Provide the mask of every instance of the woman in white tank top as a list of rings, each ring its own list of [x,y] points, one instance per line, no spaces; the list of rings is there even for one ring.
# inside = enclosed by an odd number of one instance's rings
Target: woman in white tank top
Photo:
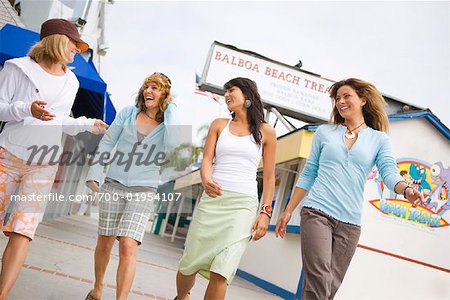
[[[201,168],[201,175],[204,192],[194,213],[185,245],[185,250],[181,259],[177,276],[177,300],[189,299],[189,293],[195,282],[195,277],[198,272],[210,281],[205,294],[204,299],[224,299],[227,286],[234,277],[241,258],[250,240],[257,240],[264,236],[268,228],[275,183],[275,165],[276,131],[264,121],[263,107],[255,82],[246,78],[235,78],[224,84],[225,98],[228,108],[232,113],[232,120],[217,119],[211,124],[204,148],[204,156]],[[262,206],[258,215],[259,205],[256,176],[261,157],[264,161]]]

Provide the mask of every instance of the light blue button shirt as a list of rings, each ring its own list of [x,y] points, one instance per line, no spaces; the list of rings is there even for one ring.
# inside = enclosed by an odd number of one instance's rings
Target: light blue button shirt
[[[108,163],[109,167],[107,177],[111,178],[121,183],[126,186],[147,186],[157,188],[159,184],[159,174],[160,166],[165,160],[164,156],[167,149],[177,146],[176,136],[173,132],[177,130],[176,104],[170,103],[164,113],[164,122],[157,126],[149,135],[145,137],[142,143],[138,143],[136,121],[136,117],[139,112],[138,108],[134,106],[130,106],[126,107],[119,112],[108,130],[111,136],[111,138],[106,135],[101,140],[96,154],[87,176],[87,181],[92,180],[99,182],[103,181],[103,171],[105,167],[106,155],[109,154],[112,161]]]
[[[392,147],[389,137],[384,133],[368,127],[359,131],[358,137],[350,150],[346,148],[344,135],[346,127],[339,125],[322,125],[317,130],[314,137],[311,152],[306,164],[297,182],[297,186],[309,192],[305,199],[303,206],[314,208],[320,210],[338,220],[344,222],[357,225],[361,223],[364,188],[367,177],[372,168],[376,165],[384,183],[390,190],[394,190],[395,185],[404,179],[398,173],[397,165],[392,153]]]

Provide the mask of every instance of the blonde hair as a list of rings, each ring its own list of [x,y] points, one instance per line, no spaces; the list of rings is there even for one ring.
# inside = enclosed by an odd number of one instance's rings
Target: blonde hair
[[[387,104],[382,95],[373,84],[356,78],[350,78],[334,83],[330,89],[330,95],[333,100],[334,107],[333,108],[331,118],[331,123],[338,124],[343,124],[345,121],[339,113],[335,105],[335,101],[339,87],[348,86],[352,88],[360,98],[366,101],[362,109],[364,120],[367,126],[380,131],[387,132],[389,127],[389,124],[386,109]]]
[[[34,45],[30,50],[28,54],[34,61],[38,62],[46,62],[54,64],[62,63],[64,72],[66,69],[66,65],[68,61],[67,50],[69,42],[69,38],[67,36],[59,34],[54,34],[44,38],[39,42]]]
[[[136,99],[136,105],[142,112],[146,112],[145,100],[143,94],[144,91],[147,87],[150,82],[154,83],[160,88],[162,93],[161,95],[161,99],[159,103],[159,110],[155,117],[156,121],[160,122],[164,122],[164,113],[169,103],[172,99],[171,90],[171,83],[169,78],[165,75],[161,73],[156,72],[151,75],[145,79],[141,87],[138,92]]]

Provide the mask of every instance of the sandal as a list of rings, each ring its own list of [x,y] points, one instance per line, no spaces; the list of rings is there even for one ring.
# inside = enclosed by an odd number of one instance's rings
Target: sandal
[[[95,290],[93,290],[89,291],[89,292],[85,298],[85,300],[100,300],[100,298],[96,298],[91,295],[91,293]]]
[[[172,300],[178,300],[178,296],[177,296]],[[190,292],[188,292],[187,295],[190,295]]]

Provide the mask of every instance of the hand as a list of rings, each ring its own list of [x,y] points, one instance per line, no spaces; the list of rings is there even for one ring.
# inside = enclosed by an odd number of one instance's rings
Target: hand
[[[211,197],[214,198],[215,198],[222,195],[222,189],[220,185],[220,184],[211,179],[207,180],[206,179],[203,183],[203,187],[206,194]]]
[[[415,207],[422,202],[424,202],[424,198],[422,193],[420,192],[415,188],[407,188],[406,193],[406,198],[412,205],[412,207]]]
[[[291,213],[285,211],[280,218],[277,223],[275,231],[275,234],[277,238],[279,237],[283,238],[285,237],[287,224],[288,224],[291,218]]]
[[[108,125],[102,121],[98,119],[96,119],[93,127],[91,131],[91,132],[98,135],[100,134],[104,134],[111,138],[111,134],[107,131]]]
[[[97,182],[93,180],[89,180],[87,183],[87,186],[95,193],[97,193],[101,191]]]
[[[263,237],[266,233],[268,228],[269,220],[269,216],[263,213],[260,213],[256,220],[252,229],[253,233],[253,240],[256,241]]]
[[[45,108],[45,104],[46,106],[47,102],[38,100],[32,102],[31,107],[31,112],[33,117],[39,119],[43,121],[49,121],[54,119],[55,115],[51,113],[47,110]]]

